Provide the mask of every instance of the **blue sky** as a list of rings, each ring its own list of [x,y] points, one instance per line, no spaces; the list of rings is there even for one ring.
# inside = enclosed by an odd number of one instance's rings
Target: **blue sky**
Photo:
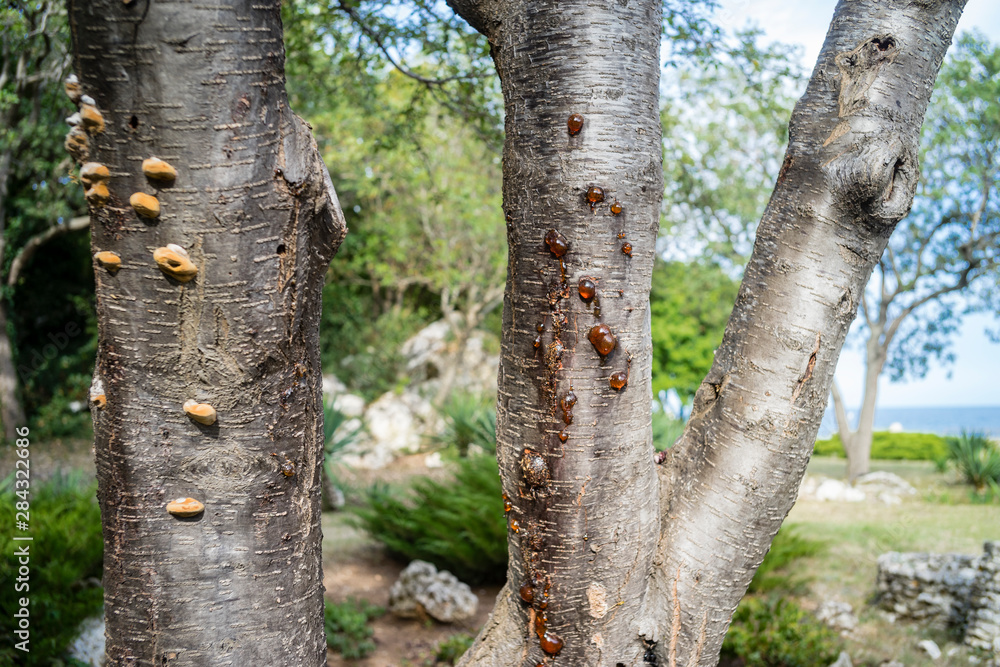
[[[884,376],[880,384],[879,405],[885,407],[1000,405],[1000,346],[989,342],[983,330],[994,320],[987,316],[967,317],[955,341],[956,363],[948,369],[934,367],[924,379],[891,384]],[[730,30],[745,27],[751,22],[765,31],[766,39],[802,45],[805,72],[811,72],[823,41],[836,4],[835,0],[816,0],[800,3],[791,3],[786,0],[722,0],[716,16],[722,26]],[[994,42],[1000,42],[1000,3],[995,0],[970,0],[957,29],[963,31],[978,29]],[[837,380],[848,405],[860,405],[863,373],[863,358],[859,350],[847,348],[842,354],[837,372]]]

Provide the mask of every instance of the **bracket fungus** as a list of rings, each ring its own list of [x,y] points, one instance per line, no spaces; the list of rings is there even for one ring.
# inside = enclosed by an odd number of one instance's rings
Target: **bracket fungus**
[[[181,282],[187,282],[194,278],[198,271],[197,267],[191,262],[186,250],[175,244],[169,244],[154,251],[153,256],[161,271],[167,275]]]
[[[172,515],[183,518],[192,517],[196,516],[204,511],[204,504],[193,498],[187,497],[185,498],[179,498],[173,501],[169,502],[166,506],[167,511]]]
[[[113,275],[120,269],[122,264],[120,256],[114,252],[106,251],[102,251],[95,254],[94,258],[100,266]]]
[[[89,132],[100,133],[104,131],[105,125],[103,117],[97,107],[92,104],[85,103],[81,105],[79,113],[83,127]]]
[[[89,156],[89,135],[79,126],[75,126],[70,129],[66,136],[64,143],[65,150],[75,159],[80,162],[84,162]]]
[[[106,399],[106,395],[102,393],[102,394],[91,395],[91,402],[93,406],[99,409],[103,409],[106,405],[107,401]]]
[[[69,74],[64,81],[64,91],[73,103],[79,103],[82,96],[82,88],[80,85],[78,77],[74,74]]]
[[[141,192],[136,192],[130,198],[130,204],[137,214],[143,217],[152,219],[160,216],[160,204],[156,198]]]
[[[152,181],[167,183],[173,182],[176,178],[177,173],[175,168],[168,163],[156,157],[152,157],[145,159],[142,163],[142,171],[146,178]]]
[[[102,206],[108,202],[111,197],[106,184],[110,177],[110,173],[107,167],[99,163],[93,162],[88,162],[81,167],[80,174],[80,179],[84,186],[85,190],[85,197],[89,204],[96,207]]]
[[[182,407],[184,411],[192,420],[204,425],[209,426],[216,422],[217,414],[216,410],[209,404],[205,403],[199,403],[192,399],[185,402]]]

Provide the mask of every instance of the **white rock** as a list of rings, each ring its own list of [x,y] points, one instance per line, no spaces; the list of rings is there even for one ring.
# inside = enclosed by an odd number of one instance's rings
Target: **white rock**
[[[365,402],[363,398],[359,396],[351,394],[337,394],[332,397],[332,404],[334,408],[346,416],[351,418],[360,417],[364,414],[365,406]]]
[[[853,488],[846,483],[839,480],[829,479],[824,479],[819,485],[814,494],[816,499],[823,501],[846,502],[863,502],[866,498],[865,493],[859,489]]]
[[[479,601],[469,587],[446,570],[439,571],[431,564],[423,561],[415,560],[410,563],[390,589],[389,610],[400,617],[419,617],[422,611],[436,620],[447,623],[465,620],[475,615]]]
[[[364,414],[364,421],[367,428],[344,453],[340,460],[348,466],[371,469],[383,468],[400,455],[415,453],[423,443],[424,435],[441,431],[441,420],[428,401],[412,391],[405,391],[399,395],[389,391],[367,407]]]
[[[852,661],[849,655],[846,651],[842,651],[839,655],[837,660],[829,666],[831,667],[853,667]]]
[[[899,422],[892,422],[887,430],[891,433],[903,433],[904,429],[903,425]]]
[[[441,456],[440,452],[433,452],[425,456],[425,460],[424,460],[426,468],[442,468],[444,464]]]
[[[937,660],[942,656],[942,652],[936,643],[931,640],[923,640],[918,643],[918,647],[925,651],[932,660]]]
[[[858,623],[857,617],[853,614],[853,610],[850,604],[834,600],[828,600],[821,603],[816,612],[816,617],[822,622],[834,629],[844,632],[849,632],[855,629]]]
[[[71,643],[68,648],[69,654],[74,658],[92,667],[102,667],[105,663],[105,627],[103,615],[85,619],[79,626],[79,634]]]
[[[338,379],[334,374],[322,375],[322,391],[325,396],[334,396],[346,393],[347,389],[343,382]]]

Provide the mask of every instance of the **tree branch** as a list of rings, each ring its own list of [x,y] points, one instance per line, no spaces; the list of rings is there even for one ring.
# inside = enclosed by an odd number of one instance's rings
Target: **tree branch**
[[[53,239],[68,233],[89,228],[90,224],[90,216],[72,218],[68,223],[53,225],[43,232],[31,237],[19,251],[13,260],[7,278],[8,287],[16,285],[22,271],[41,247]]]

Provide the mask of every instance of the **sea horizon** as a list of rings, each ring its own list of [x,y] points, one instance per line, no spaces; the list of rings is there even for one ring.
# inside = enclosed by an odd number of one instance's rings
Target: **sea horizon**
[[[876,408],[874,430],[885,431],[895,426],[905,432],[933,433],[944,436],[959,435],[964,431],[984,433],[989,436],[1000,437],[1000,405],[966,406],[925,406],[880,406]],[[818,436],[820,439],[829,437],[837,431],[835,416],[832,406],[828,406],[823,418]],[[856,421],[860,408],[856,407],[847,409],[852,428],[856,427]]]

